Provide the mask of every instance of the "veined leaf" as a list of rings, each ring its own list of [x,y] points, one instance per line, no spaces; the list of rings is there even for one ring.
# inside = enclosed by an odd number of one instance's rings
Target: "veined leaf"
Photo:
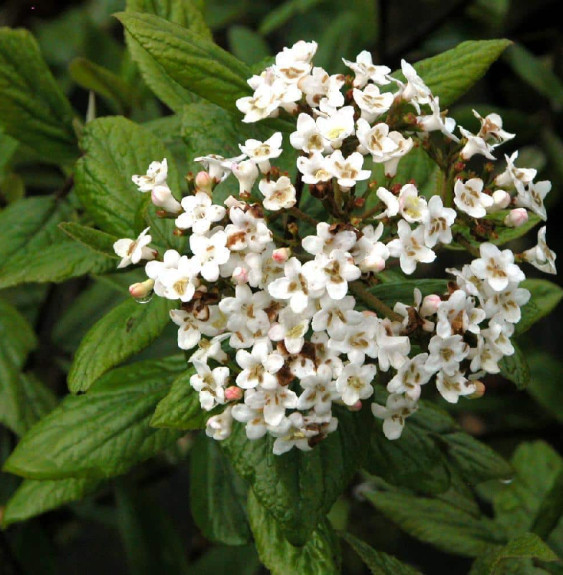
[[[151,58],[164,74],[177,85],[230,111],[236,111],[235,101],[239,98],[250,94],[250,89],[245,80],[251,76],[249,68],[233,56],[209,40],[192,31],[153,15],[131,12],[116,14],[130,36],[146,54],[145,58]]]
[[[294,547],[286,538],[283,531],[275,520],[260,503],[251,490],[248,499],[248,513],[251,527],[260,559],[273,575],[287,575],[291,573],[302,575],[335,575],[340,573],[340,552],[338,539],[327,520],[323,518],[318,525],[313,527],[309,541],[302,547]]]
[[[28,31],[3,28],[0,31],[0,92],[3,96],[0,100],[0,123],[8,135],[25,144],[38,153],[43,160],[51,162],[72,162],[78,155],[77,143],[73,127],[73,111],[68,101],[57,84],[41,55],[36,41]]]
[[[76,353],[69,373],[68,380],[69,389],[74,393],[88,390],[93,383],[105,373],[147,346],[158,337],[169,321],[169,310],[171,306],[171,301],[158,297],[146,303],[142,304],[133,299],[129,299],[118,305],[94,325],[84,337]]]
[[[172,381],[185,367],[185,361],[182,357],[176,356],[167,359],[142,361],[113,370],[102,377],[87,395],[68,395],[56,409],[36,424],[22,439],[4,465],[4,471],[32,479],[50,479],[83,478],[102,479],[123,473],[136,463],[156,454],[178,438],[180,433],[170,430],[156,430],[148,425],[156,404],[167,392]]]
[[[531,294],[530,300],[522,309],[522,316],[520,322],[515,325],[515,334],[519,335],[525,332],[535,323],[550,313],[558,304],[563,296],[563,289],[554,283],[547,280],[539,279],[526,279],[519,286],[529,290]]]
[[[75,242],[57,227],[60,222],[70,217],[72,210],[66,202],[58,202],[55,198],[42,196],[23,199],[12,204],[0,213],[0,289],[23,283],[38,282],[58,282],[89,273],[103,273],[115,268],[115,260],[99,253],[94,253],[88,248]]]
[[[118,238],[104,232],[73,222],[63,222],[59,224],[59,228],[72,238],[94,251],[117,260],[118,258],[113,249],[113,244]]]
[[[248,490],[246,484],[235,472],[225,454],[215,440],[209,438],[202,434],[198,438],[190,453],[190,505],[192,516],[205,537],[212,541],[232,545],[242,545],[251,541],[251,535],[246,514],[246,498]]]
[[[412,280],[406,279],[402,281],[383,283],[369,288],[369,292],[381,300],[389,306],[393,307],[395,303],[399,301],[405,303],[414,302],[414,289],[417,288],[421,291],[423,297],[432,294],[443,294],[447,289],[448,280],[436,279],[420,279]]]
[[[520,389],[524,389],[530,381],[530,370],[524,353],[514,341],[512,343],[516,352],[512,355],[503,357],[499,364],[502,375],[514,383]]]

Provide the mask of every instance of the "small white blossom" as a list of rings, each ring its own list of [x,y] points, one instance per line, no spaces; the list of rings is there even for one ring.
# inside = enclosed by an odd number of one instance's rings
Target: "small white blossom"
[[[228,177],[231,172],[233,165],[245,159],[246,155],[245,154],[231,158],[225,158],[219,155],[211,154],[210,155],[194,158],[194,162],[200,162],[208,173],[212,180],[216,182],[222,182]]]
[[[523,256],[524,260],[545,273],[556,274],[557,272],[555,263],[556,255],[547,245],[546,240],[546,226],[544,226],[538,230],[537,244],[535,247],[523,252]]]
[[[314,290],[324,291],[325,288],[330,297],[336,300],[344,298],[348,291],[348,282],[354,281],[360,277],[361,271],[358,267],[354,265],[354,260],[350,254],[341,250],[335,249],[328,255],[322,253],[317,255],[313,262],[307,262],[303,267],[303,273],[307,280],[309,286]]]
[[[420,112],[420,104],[426,104],[430,103],[432,96],[431,91],[418,74],[412,65],[404,60],[401,60],[401,69],[404,75],[407,80],[407,84],[402,87],[401,94],[402,99],[412,103],[418,112]]]
[[[285,308],[279,313],[278,322],[273,325],[270,329],[268,335],[273,341],[279,341],[283,340],[285,347],[290,354],[296,354],[300,352],[305,342],[305,335],[309,328],[309,320],[301,315],[295,313],[289,308]]]
[[[444,399],[450,403],[457,403],[460,396],[465,396],[473,394],[476,390],[476,386],[460,373],[459,371],[449,375],[441,371],[436,375],[436,387]]]
[[[324,253],[328,255],[335,249],[345,252],[349,252],[353,247],[356,242],[356,233],[350,230],[343,230],[339,231],[326,222],[320,222],[316,227],[317,234],[314,236],[308,236],[303,239],[302,244],[304,250],[313,255]]]
[[[476,259],[471,262],[471,269],[477,277],[486,281],[493,290],[499,292],[507,288],[509,282],[513,282],[518,283],[524,280],[525,276],[518,266],[514,263],[514,255],[511,250],[506,249],[502,251],[492,243],[484,243],[480,245],[480,252],[481,258]]]
[[[400,257],[400,265],[403,272],[410,275],[415,271],[417,262],[428,263],[434,261],[436,255],[430,248],[426,247],[424,240],[424,226],[419,226],[413,231],[405,220],[400,220],[398,224],[398,232],[399,238],[391,241],[387,245],[391,257]]]
[[[232,407],[228,406],[221,414],[215,415],[209,418],[206,424],[206,435],[216,440],[221,441],[229,437],[232,431],[232,425],[233,419],[231,411],[232,411]]]
[[[303,312],[310,302],[309,298],[320,297],[323,292],[322,287],[316,289],[311,287],[305,274],[305,268],[308,264],[302,265],[298,259],[293,257],[288,260],[284,266],[284,277],[277,279],[268,285],[268,290],[271,296],[280,300],[289,300],[289,304],[292,310],[297,314]]]
[[[525,186],[523,185],[518,188],[517,187],[518,193],[515,199],[515,205],[522,207],[527,208],[534,212],[544,221],[547,219],[547,213],[544,204],[544,199],[551,189],[551,182],[547,181],[541,181],[536,183],[531,182]]]
[[[341,150],[335,150],[328,159],[327,164],[329,170],[337,180],[339,185],[346,190],[356,185],[357,182],[368,179],[371,175],[371,171],[362,169],[364,157],[359,152],[355,152],[344,159]]]
[[[204,192],[198,192],[192,196],[187,196],[182,199],[181,205],[184,212],[177,217],[175,223],[179,229],[192,229],[195,234],[203,234],[209,231],[211,224],[219,221],[224,218],[226,211],[223,206],[212,204],[211,198]]]
[[[330,144],[321,134],[315,120],[309,115],[304,113],[300,113],[297,120],[296,131],[290,134],[290,142],[293,148],[309,153],[318,152],[329,152],[332,148]]]
[[[257,165],[262,173],[268,173],[270,170],[270,164],[269,160],[279,157],[283,151],[281,147],[282,141],[282,136],[281,132],[276,132],[267,140],[263,142],[253,139],[247,139],[244,145],[239,145],[242,152],[253,162]]]
[[[303,183],[313,185],[322,182],[326,182],[331,180],[333,176],[332,170],[330,164],[329,157],[323,156],[320,152],[314,151],[309,158],[302,156],[299,157],[297,161],[297,169],[301,172]]]
[[[459,368],[459,363],[469,354],[469,346],[463,339],[461,335],[455,335],[444,338],[437,336],[432,337],[428,347],[430,354],[426,363],[426,368],[432,372],[441,371],[448,375],[453,376]]]
[[[353,97],[361,112],[361,117],[370,123],[383,114],[388,111],[393,103],[394,97],[392,93],[386,93],[382,94],[377,86],[369,83],[363,91],[356,88],[353,89]]]
[[[147,233],[150,228],[146,227],[140,234],[136,240],[127,239],[125,238],[117,240],[113,245],[114,253],[122,258],[117,267],[121,269],[131,264],[137,264],[141,259],[152,260],[157,256],[157,251],[147,247],[152,240],[152,236]]]
[[[343,60],[344,64],[354,71],[355,75],[353,83],[354,87],[359,88],[363,88],[370,80],[376,84],[383,85],[389,84],[389,81],[386,76],[392,72],[387,66],[379,65],[374,65],[371,54],[367,51],[364,50],[357,55],[355,63],[344,59]]]
[[[416,402],[419,399],[421,391],[421,386],[427,383],[431,377],[432,373],[426,370],[424,366],[429,354],[423,353],[405,361],[396,374],[389,382],[386,389],[391,393],[400,394],[404,393],[409,398]]]
[[[333,149],[338,149],[341,145],[343,140],[354,133],[354,108],[351,106],[344,106],[331,115],[326,117],[319,116],[316,122],[319,132],[323,138],[329,142]]]
[[[229,368],[223,366],[217,367],[212,370],[204,363],[194,362],[193,364],[197,371],[197,373],[191,376],[190,381],[191,386],[198,392],[201,406],[205,411],[209,411],[219,404],[225,404],[224,391],[225,385],[229,376]]]
[[[166,157],[160,162],[152,162],[149,166],[146,175],[133,175],[132,180],[138,187],[140,192],[144,193],[147,192],[151,192],[156,185],[166,184],[168,169]]]
[[[437,195],[433,195],[428,202],[428,210],[425,219],[423,220],[424,226],[424,238],[426,246],[432,248],[439,242],[443,244],[449,244],[452,240],[452,234],[451,229],[456,217],[456,212],[451,208],[447,208],[443,206],[442,199]]]
[[[533,169],[517,168],[514,164],[518,156],[518,151],[516,151],[509,157],[505,155],[505,159],[507,163],[505,171],[498,175],[495,179],[495,184],[500,187],[513,187],[519,192],[523,191],[526,184],[529,184],[533,181],[537,174],[537,170]]]
[[[398,199],[399,203],[399,210],[403,218],[410,223],[421,222],[427,219],[428,213],[427,203],[425,198],[419,196],[417,188],[412,184],[406,184],[401,188]]]
[[[236,358],[237,364],[243,369],[237,376],[236,381],[237,385],[243,389],[247,389],[254,388],[259,386],[264,389],[274,389],[278,387],[278,382],[275,374],[280,370],[284,363],[283,357],[277,352],[272,352],[266,339],[254,344],[251,353],[241,349],[237,351]]]
[[[392,440],[398,439],[401,435],[405,424],[405,419],[417,410],[417,406],[416,402],[406,396],[398,394],[389,394],[385,407],[375,403],[371,405],[373,415],[379,419],[384,419],[383,432],[387,439]]]
[[[177,267],[165,268],[160,270],[155,286],[155,293],[157,288],[157,284],[161,284],[163,289],[162,296],[172,300],[179,299],[183,302],[190,302],[199,284],[197,277],[200,271],[200,263],[194,258],[189,258],[186,256],[181,256],[177,263]]]
[[[276,182],[263,179],[259,182],[259,189],[265,198],[263,202],[264,207],[269,210],[276,211],[289,208],[295,205],[296,201],[296,191],[290,179],[286,176],[282,176]]]
[[[336,388],[345,404],[351,406],[355,404],[361,399],[368,399],[373,393],[373,389],[372,382],[376,373],[376,366],[373,364],[360,365],[349,363],[344,368],[342,372],[336,381]]]
[[[479,178],[471,178],[464,183],[462,180],[457,180],[454,186],[454,203],[459,209],[474,218],[481,218],[485,216],[488,208],[492,206],[494,202],[493,198],[489,195],[482,192],[484,185],[483,181]]]
[[[199,263],[201,276],[206,280],[212,282],[217,280],[219,276],[219,266],[227,262],[230,256],[230,250],[226,247],[227,239],[225,231],[218,229],[210,237],[194,234],[190,236],[190,249],[192,250],[195,260]]]

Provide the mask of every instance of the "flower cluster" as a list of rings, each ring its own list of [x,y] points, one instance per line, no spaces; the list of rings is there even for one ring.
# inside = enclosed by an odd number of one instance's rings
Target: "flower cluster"
[[[446,401],[456,403],[461,396],[478,397],[484,392],[483,375],[500,372],[499,360],[515,352],[510,340],[530,293],[518,285],[526,278],[518,264],[525,261],[548,273],[555,273],[555,254],[545,245],[545,227],[540,228],[537,246],[517,255],[495,244],[503,230],[522,226],[532,214],[546,220],[544,200],[550,182],[534,182],[537,171],[515,167],[516,153],[506,159],[506,168],[498,174],[482,160],[470,169],[467,163],[476,155],[493,162],[496,147],[515,136],[504,131],[499,115],[478,116],[480,128],[477,135],[455,125],[411,65],[402,61],[403,83],[392,76],[389,67],[374,65],[368,52],[359,53],[355,62],[344,61],[354,75],[331,75],[312,64],[317,43],[301,41],[277,55],[274,64],[248,82],[255,93],[236,102],[248,123],[283,114],[296,118],[296,130],[289,135],[289,143],[299,154],[292,176],[275,165],[282,152],[283,136],[279,131],[265,141],[245,140],[236,158],[207,155],[196,159],[205,169],[189,180],[189,193],[178,202],[167,185],[167,161],[153,162],[144,176],[132,176],[140,192],[148,192],[163,216],[175,219],[176,233],[188,236],[188,253],[167,249],[161,258],[147,246],[151,239],[145,229],[136,240],[120,239],[114,246],[122,267],[145,259],[148,280],[129,289],[139,299],[152,293],[180,303],[170,316],[178,328],[178,346],[189,353],[194,372],[190,384],[198,393],[202,409],[208,411],[207,434],[221,441],[230,435],[234,421],[243,423],[249,440],[272,435],[274,453],[281,454],[295,447],[307,451],[338,427],[338,409],[360,410],[379,384],[388,392],[385,406],[371,402],[372,415],[383,420],[383,431],[390,440],[400,437],[406,418],[416,410],[421,390],[431,382]],[[406,276],[437,259],[439,251],[454,243],[467,249],[474,258],[460,269],[447,269],[453,279],[442,292],[425,295],[415,288],[412,302],[395,301],[393,307],[375,296],[372,287],[389,280],[387,269],[397,265]],[[437,162],[444,180],[439,193],[424,195],[410,179],[391,186],[402,157],[420,146]],[[240,192],[220,205],[213,202],[215,188],[228,178],[236,178]],[[305,194],[323,203],[324,222],[299,208]],[[382,166],[386,187],[374,183],[374,171]]]

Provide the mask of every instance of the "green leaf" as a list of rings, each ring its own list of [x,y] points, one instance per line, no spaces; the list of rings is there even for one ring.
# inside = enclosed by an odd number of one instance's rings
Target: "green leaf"
[[[94,325],[83,339],[75,355],[68,377],[68,387],[74,393],[88,390],[97,379],[112,368],[146,347],[159,336],[169,321],[169,310],[172,302],[163,298],[157,297],[147,303],[143,304],[133,299],[129,299],[118,305]]]
[[[251,75],[247,66],[209,40],[187,29],[152,15],[130,12],[116,14],[130,36],[146,54],[145,58],[151,58],[164,74],[179,86],[196,94],[228,110],[237,111],[235,103],[238,98],[251,94],[246,81]]]
[[[531,297],[529,301],[522,309],[522,316],[520,322],[515,325],[515,334],[520,335],[526,331],[534,324],[541,319],[551,313],[558,304],[563,296],[563,289],[559,286],[547,280],[539,279],[526,279],[519,286],[527,289],[531,292]]]
[[[523,389],[530,383],[530,370],[524,353],[514,341],[512,343],[516,352],[510,356],[504,356],[499,363],[502,375],[514,383],[518,389]]]
[[[71,207],[66,203],[47,196],[24,199],[13,203],[0,213],[0,289],[23,283],[38,282],[58,282],[89,273],[103,273],[115,268],[115,259],[96,253],[72,240],[57,227],[60,222],[71,217]]]
[[[310,10],[324,1],[322,0],[285,0],[281,5],[270,11],[261,23],[259,29],[259,33],[264,36],[269,34],[287,23],[293,18]]]
[[[151,234],[156,244],[169,245],[174,237],[172,233],[174,226],[172,220],[161,220],[155,216],[155,209],[150,202],[150,194],[141,194],[131,179],[133,174],[145,174],[150,163],[154,161],[161,161],[165,158],[172,159],[170,152],[149,130],[122,117],[106,117],[87,123],[81,144],[85,154],[77,163],[75,176],[76,184],[76,193],[87,211],[99,228],[108,233],[121,237],[136,238],[145,225],[143,212],[148,209],[147,223],[151,225]],[[173,191],[179,190],[178,176],[173,161],[168,161],[168,183]]]
[[[235,425],[231,437],[222,443],[238,473],[247,480],[257,498],[279,524],[289,541],[296,545],[303,545],[308,541],[316,525],[326,514],[352,478],[364,459],[373,418],[369,409],[357,414],[338,410],[339,427],[310,452],[302,452],[296,449],[282,455],[274,455],[272,449],[274,440],[270,436],[249,442],[242,425]]]
[[[260,563],[256,553],[254,544],[246,546],[214,546],[195,562],[190,564],[190,568],[189,575],[208,575],[212,573],[215,575],[256,575],[260,567]]]
[[[515,44],[505,53],[504,57],[517,75],[539,93],[546,97],[555,111],[560,111],[563,106],[563,83],[554,71],[548,68],[542,60],[531,53],[520,44]]]
[[[292,573],[303,575],[335,575],[339,573],[340,555],[339,542],[325,517],[318,525],[313,527],[309,540],[303,547],[294,547],[285,537],[283,531],[275,520],[260,503],[251,490],[248,497],[248,513],[251,527],[260,559],[273,575],[285,575]]]
[[[101,482],[96,479],[83,478],[79,479],[70,478],[58,480],[39,480],[25,479],[8,502],[4,511],[2,526],[6,527],[13,523],[20,522],[57,508],[67,503],[81,499],[96,489]]]
[[[119,238],[98,230],[73,222],[64,222],[59,224],[59,228],[69,236],[83,245],[94,251],[117,260],[118,258],[113,249],[113,244]]]
[[[343,532],[339,534],[354,550],[368,567],[370,571],[373,575],[422,575],[419,571],[410,566],[403,563],[394,557],[386,553],[374,549],[366,543],[349,533]]]
[[[185,360],[181,357],[172,357],[161,360],[151,360],[139,362],[113,370],[100,379],[87,395],[67,396],[57,408],[34,426],[22,439],[4,465],[4,471],[32,479],[105,478],[124,473],[134,464],[153,456],[177,439],[180,433],[169,430],[156,430],[148,425],[156,403],[167,393],[172,380],[185,368]]]
[[[563,515],[563,469],[555,479],[551,488],[546,494],[542,501],[532,526],[531,531],[541,537],[547,539],[556,526]]]
[[[148,492],[139,490],[130,482],[126,480],[116,480],[115,496],[117,505],[117,516],[119,530],[125,550],[130,575],[152,575],[156,573],[165,573],[169,575],[184,575],[189,572],[186,556],[185,546],[171,520],[170,514],[165,511],[160,504],[151,497]]]
[[[364,493],[367,499],[373,503],[375,507],[389,519],[410,535],[422,541],[429,543],[446,552],[473,557],[477,556],[486,551],[491,544],[500,544],[505,542],[503,535],[492,521],[484,517],[478,518],[463,510],[447,502],[412,496],[404,493],[397,493],[377,491]]]
[[[133,89],[121,78],[116,74],[109,70],[85,58],[75,58],[71,63],[69,67],[69,72],[72,79],[80,86],[85,89],[96,93],[116,104],[121,113],[129,110],[134,100],[135,95]]]
[[[271,54],[268,45],[262,37],[253,30],[245,26],[235,25],[229,27],[227,31],[230,50],[236,57],[250,66],[258,63],[268,58]]]
[[[199,394],[194,390],[190,384],[190,379],[194,372],[193,367],[181,374],[173,383],[169,392],[157,406],[150,423],[154,427],[165,427],[185,431],[189,430],[204,429],[210,413],[201,409],[199,398]]]
[[[247,487],[244,481],[235,473],[226,456],[215,440],[209,438],[202,434],[198,438],[190,453],[190,507],[193,518],[206,539],[228,545],[243,545],[250,542],[251,536],[245,511],[247,492]]]
[[[401,158],[394,178],[392,184],[398,183],[404,185],[414,180],[419,192],[427,198],[435,195],[440,171],[438,166],[421,147],[417,147]]]
[[[421,291],[423,297],[432,294],[443,294],[447,289],[448,280],[435,279],[421,279],[411,280],[407,279],[401,281],[385,283],[380,284],[369,288],[369,292],[381,300],[389,306],[393,307],[395,303],[399,301],[407,303],[414,302],[414,289],[417,288]]]
[[[560,422],[563,423],[563,394],[561,394],[560,379],[560,374],[563,373],[563,363],[546,352],[537,352],[530,355],[528,360],[531,372],[531,381],[526,391],[546,410]]]
[[[3,96],[0,100],[0,123],[7,134],[28,146],[40,155],[42,160],[55,163],[73,161],[78,154],[76,138],[73,128],[73,111],[68,101],[57,84],[41,55],[35,39],[27,30],[17,30],[6,28],[0,28],[0,92]]]
[[[431,90],[434,95],[439,97],[441,109],[451,105],[462,96],[485,74],[488,69],[499,57],[506,48],[511,45],[511,41],[504,39],[494,40],[466,41],[452,49],[414,64],[414,68]],[[395,72],[394,76],[404,81],[405,79],[401,72]]]

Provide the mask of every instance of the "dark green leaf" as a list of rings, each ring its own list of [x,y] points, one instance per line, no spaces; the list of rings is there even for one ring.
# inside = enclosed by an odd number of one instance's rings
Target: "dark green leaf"
[[[245,511],[247,492],[247,487],[245,483],[233,470],[225,454],[215,440],[209,438],[202,434],[198,438],[190,453],[190,493],[191,511],[193,518],[205,537],[212,541],[229,545],[242,545],[251,541],[251,535]]]
[[[560,301],[563,296],[563,289],[559,286],[547,280],[539,279],[526,279],[519,286],[529,290],[531,294],[530,300],[522,309],[522,316],[520,322],[515,325],[515,334],[519,335],[525,332],[535,323],[553,311]]]
[[[235,424],[232,436],[222,443],[226,450],[235,468],[250,485],[257,498],[279,524],[289,541],[297,545],[303,545],[310,537],[313,530],[322,517],[326,515],[340,494],[349,483],[365,456],[373,418],[368,409],[361,413],[338,412],[339,427],[310,452],[302,452],[296,449],[282,455],[274,455],[272,451],[273,440],[270,436],[251,441],[247,438],[243,426]]]
[[[94,251],[115,259],[119,259],[113,249],[113,245],[118,238],[104,232],[73,222],[63,222],[59,224],[59,228],[72,238]]]
[[[410,302],[414,303],[414,289],[418,288],[424,296],[432,294],[443,294],[447,289],[448,280],[435,279],[421,279],[411,280],[408,279],[396,282],[383,283],[369,288],[370,293],[377,297],[389,306],[393,307],[396,302],[400,301],[408,304]]]
[[[531,381],[527,389],[528,393],[546,410],[559,421],[563,424],[563,394],[561,393],[560,378],[560,374],[563,373],[563,363],[546,352],[531,353],[528,360],[531,372]]]
[[[251,527],[260,559],[273,575],[287,575],[291,573],[302,575],[335,575],[339,573],[340,555],[339,542],[326,518],[322,519],[318,525],[313,527],[309,540],[303,547],[294,547],[286,538],[283,531],[275,520],[261,504],[250,490],[248,498],[248,513]]]
[[[259,29],[259,33],[263,35],[267,35],[274,31],[285,24],[294,17],[305,13],[324,1],[322,0],[286,0],[281,5],[270,11],[261,23]]]
[[[171,301],[157,297],[143,304],[131,298],[118,305],[94,325],[82,340],[74,358],[68,377],[68,387],[74,393],[88,390],[93,382],[109,370],[146,347],[158,337],[169,321],[169,310],[171,306]]]
[[[402,158],[399,164],[396,175],[393,179],[393,184],[397,183],[404,185],[413,180],[419,192],[427,198],[429,198],[436,193],[438,178],[440,171],[438,166],[421,147],[416,147]]]
[[[366,543],[349,533],[338,533],[356,552],[367,566],[373,575],[421,575],[419,571],[410,566],[403,563],[394,557],[386,553],[374,549]]]
[[[205,428],[206,422],[211,413],[202,410],[199,400],[199,394],[190,386],[190,379],[194,372],[193,368],[188,370],[180,375],[173,383],[169,392],[157,406],[153,417],[150,423],[152,427],[166,427],[185,431]]]
[[[236,25],[228,28],[228,36],[230,51],[240,60],[251,66],[261,61],[270,56],[270,50],[268,45],[262,37],[250,28],[244,26]]]
[[[130,178],[135,174],[145,174],[150,163],[154,161],[161,161],[165,158],[172,160],[172,156],[163,144],[147,129],[121,117],[109,117],[95,120],[87,124],[81,144],[85,154],[79,161],[76,168],[76,193],[97,226],[107,233],[121,237],[136,238],[145,225],[143,221],[144,211],[148,209],[147,224],[151,225],[151,234],[156,244],[167,245],[175,241],[172,232],[174,228],[172,220],[161,220],[155,216],[155,209],[150,202],[150,194],[141,194]],[[173,161],[168,161],[168,182],[173,192],[179,190],[178,176]]]
[[[512,44],[508,39],[492,40],[466,41],[454,48],[438,55],[413,64],[415,69],[435,95],[439,97],[441,108],[448,107],[468,91],[486,72],[492,63],[496,61],[505,49]],[[393,74],[399,78],[405,80],[401,72]]]
[[[178,85],[228,110],[236,111],[235,101],[239,98],[250,94],[250,89],[245,80],[251,75],[247,66],[209,40],[187,29],[152,15],[130,12],[117,14],[129,35],[159,67],[165,75]]]
[[[246,546],[214,546],[194,563],[190,564],[190,568],[189,575],[209,575],[211,572],[214,575],[255,575],[260,567],[260,563],[253,544]]]
[[[563,469],[555,479],[551,488],[542,501],[532,526],[531,531],[541,537],[547,539],[563,515]]]
[[[75,242],[59,229],[57,224],[71,216],[71,207],[66,203],[57,201],[51,197],[32,197],[15,202],[0,213],[0,289],[23,283],[36,282],[58,282],[89,273],[103,273],[115,268],[115,260],[104,255],[92,252],[89,248]]]
[[[32,479],[92,478],[97,479],[109,477],[123,473],[136,463],[153,456],[178,438],[178,432],[167,430],[157,430],[149,426],[149,420],[157,403],[167,392],[172,381],[185,367],[185,361],[181,356],[160,360],[152,360],[139,362],[113,370],[101,378],[87,395],[67,396],[57,408],[34,426],[22,439],[5,464],[4,471]]]
[[[525,355],[518,345],[513,341],[512,343],[516,352],[510,356],[504,356],[499,364],[502,375],[514,383],[515,383],[518,389],[522,389],[526,387],[530,381],[530,372]]]
[[[16,30],[2,27],[0,31],[0,92],[3,96],[0,100],[0,123],[8,135],[25,144],[38,153],[43,160],[51,162],[66,162],[74,160],[78,154],[73,126],[73,114],[70,104],[60,89],[44,61],[34,38],[27,30]]]
[[[24,521],[30,518],[54,509],[65,504],[82,498],[95,490],[100,483],[97,479],[82,478],[78,479],[71,478],[58,480],[39,480],[25,479],[8,502],[4,511],[3,522],[4,527],[17,522]]]

